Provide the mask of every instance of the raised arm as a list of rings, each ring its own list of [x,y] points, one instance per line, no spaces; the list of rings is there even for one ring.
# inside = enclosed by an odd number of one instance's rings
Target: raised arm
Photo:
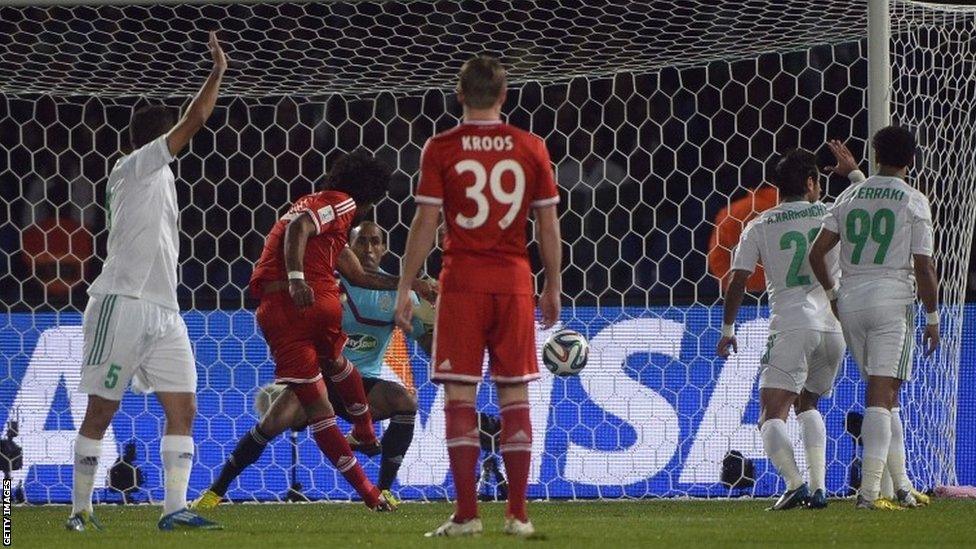
[[[716,354],[724,358],[729,356],[729,347],[731,346],[733,352],[737,352],[737,341],[734,331],[735,320],[744,297],[747,281],[752,272],[737,269],[731,271],[730,283],[725,293],[722,334],[717,346]]]
[[[416,278],[433,246],[439,220],[440,206],[418,203],[416,212],[409,231],[405,254],[402,261],[400,281],[398,287],[396,307],[396,321],[399,327],[408,333],[412,331],[413,304],[410,295],[411,285],[410,281]]]
[[[170,153],[174,156],[184,149],[191,139],[204,125],[212,112],[219,93],[219,89],[223,75],[227,67],[227,57],[217,39],[215,31],[211,31],[209,37],[209,46],[213,62],[213,67],[209,76],[177,124],[167,135],[167,143]]]
[[[561,280],[562,251],[560,229],[556,205],[540,207],[535,209],[535,236],[538,243],[545,276],[544,287],[538,303],[542,313],[542,327],[551,328],[559,319],[561,310],[561,303],[560,299],[562,287]]]

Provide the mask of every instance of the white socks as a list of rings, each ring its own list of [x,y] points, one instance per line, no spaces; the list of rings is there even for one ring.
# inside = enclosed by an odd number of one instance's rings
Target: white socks
[[[864,445],[862,473],[861,494],[866,500],[873,501],[879,498],[882,474],[884,470],[892,437],[892,415],[890,411],[881,407],[868,407],[865,412],[861,436]]]
[[[186,494],[193,462],[194,444],[192,437],[183,435],[164,435],[161,442],[161,453],[165,476],[165,496],[163,508],[163,515],[169,514],[187,507]]]
[[[822,416],[818,410],[812,409],[796,415],[801,429],[802,440],[804,445],[809,476],[809,486],[812,493],[818,490],[825,490],[826,428]]]
[[[787,484],[787,490],[793,490],[802,485],[803,480],[796,464],[793,449],[787,432],[786,423],[780,419],[767,419],[762,425],[760,430],[765,452]]]
[[[74,468],[72,498],[72,515],[86,510],[92,512],[92,499],[95,475],[101,452],[102,441],[88,438],[79,434],[75,440],[74,451]]]
[[[894,490],[910,490],[913,488],[907,474],[904,432],[899,408],[891,408],[891,437],[890,444],[887,455],[887,469],[890,474]]]

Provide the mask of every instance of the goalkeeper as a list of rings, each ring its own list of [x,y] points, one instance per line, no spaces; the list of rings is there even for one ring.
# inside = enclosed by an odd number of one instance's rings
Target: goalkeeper
[[[351,447],[369,455],[383,454],[377,485],[387,500],[397,504],[390,490],[413,437],[417,403],[414,393],[402,384],[382,379],[381,374],[384,356],[394,334],[395,325],[393,319],[395,291],[373,290],[353,286],[344,279],[339,279],[344,296],[342,328],[350,339],[342,353],[361,373],[370,411],[374,420],[390,419],[390,424],[383,434],[381,446],[362,447],[351,432],[347,437]],[[244,435],[225,463],[216,481],[190,507],[200,510],[211,509],[220,503],[231,482],[260,457],[268,442],[289,428],[303,428],[308,420],[296,397],[288,392],[282,392],[275,403],[276,415],[267,415],[260,424]],[[380,263],[387,251],[385,232],[375,223],[366,220],[352,230],[349,246],[367,271],[381,272]],[[414,329],[410,334],[429,355],[433,331],[415,314]],[[354,411],[344,404],[329,383],[329,393],[333,407],[340,417],[350,421]],[[421,305],[416,293],[413,297],[415,305]]]

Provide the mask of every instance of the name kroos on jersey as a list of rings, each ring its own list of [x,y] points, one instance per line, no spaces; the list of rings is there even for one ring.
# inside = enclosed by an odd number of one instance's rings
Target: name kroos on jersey
[[[467,151],[478,151],[482,152],[501,151],[509,151],[513,149],[514,145],[514,141],[513,136],[509,135],[503,136],[475,136],[467,135],[461,137],[461,142],[462,150]]]

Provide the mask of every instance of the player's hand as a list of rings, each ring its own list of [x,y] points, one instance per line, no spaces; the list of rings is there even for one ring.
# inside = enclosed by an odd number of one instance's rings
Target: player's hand
[[[417,279],[413,282],[412,287],[413,291],[417,293],[420,298],[432,303],[436,302],[439,291],[439,285],[437,281],[430,279]]]
[[[413,302],[409,293],[400,289],[397,294],[394,319],[398,327],[406,333],[411,333],[413,328],[412,322],[413,314]]]
[[[834,156],[836,163],[834,166],[828,166],[826,170],[842,177],[848,177],[850,173],[858,169],[858,165],[850,151],[843,142],[836,140],[829,140],[827,144]]]
[[[222,73],[226,70],[228,63],[228,58],[221,46],[217,38],[216,31],[210,31],[209,36],[209,46],[214,65],[214,70]]]
[[[541,324],[544,329],[548,329],[555,325],[559,319],[561,311],[560,291],[556,290],[547,284],[544,288],[539,299],[539,305],[542,315],[542,320]]]
[[[724,336],[720,338],[718,343],[716,353],[719,357],[726,358],[730,355],[729,347],[731,347],[733,353],[738,353],[737,340],[735,336],[726,337]]]
[[[289,282],[289,293],[298,310],[302,310],[310,306],[314,301],[314,293],[313,291],[304,280],[296,279],[291,279]]]
[[[839,316],[839,312],[836,298],[835,300],[831,301],[830,300],[830,305],[832,313],[838,320],[840,320]]]
[[[941,339],[939,329],[940,324],[927,324],[924,330],[923,337],[923,344],[926,348],[925,355],[926,357],[931,355],[938,348]]]

